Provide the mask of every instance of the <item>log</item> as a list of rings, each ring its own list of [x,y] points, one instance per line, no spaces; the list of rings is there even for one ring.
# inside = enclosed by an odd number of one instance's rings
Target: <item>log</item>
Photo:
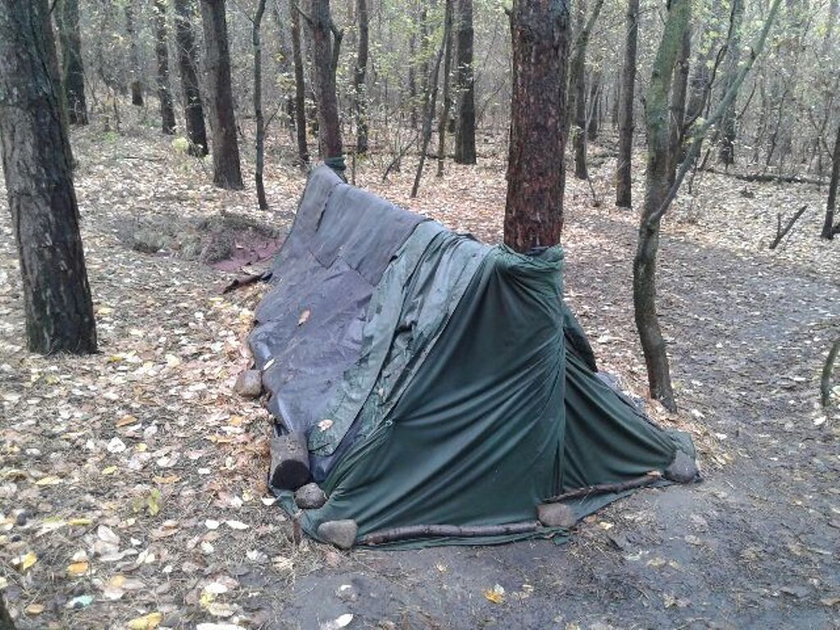
[[[772,250],[775,249],[792,228],[796,221],[800,218],[807,208],[807,205],[803,205],[789,220],[784,228],[781,227],[781,214],[778,215],[778,221],[777,234],[775,238],[768,247]]]
[[[728,176],[739,180],[751,182],[769,182],[782,183],[811,184],[819,186],[825,185],[827,182],[820,179],[792,175],[788,176],[783,175],[763,174],[742,174],[731,172],[722,171],[711,167],[701,168],[705,172],[721,175]]]
[[[552,503],[595,495],[622,492],[647,486],[662,480],[662,475],[657,472],[648,474],[622,482],[615,482],[592,485],[572,490],[546,499],[544,503]]]
[[[438,525],[413,525],[382,530],[364,535],[359,539],[357,544],[370,546],[418,538],[453,537],[466,537],[495,536],[536,532],[540,527],[540,523],[536,521],[527,521],[502,525],[472,526]]]
[[[309,456],[306,437],[301,433],[294,433],[271,438],[270,443],[271,464],[269,477],[270,485],[276,488],[287,490],[296,490],[310,481]]]

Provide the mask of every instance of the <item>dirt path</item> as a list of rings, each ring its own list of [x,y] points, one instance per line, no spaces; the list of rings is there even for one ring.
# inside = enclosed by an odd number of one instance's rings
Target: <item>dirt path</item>
[[[733,628],[762,627],[831,628],[840,626],[840,495],[836,483],[840,469],[836,431],[813,425],[816,375],[828,326],[840,317],[840,285],[803,276],[776,265],[740,259],[730,252],[665,238],[662,301],[663,323],[668,334],[679,339],[672,351],[680,402],[694,410],[716,438],[717,456],[732,460],[721,469],[708,470],[704,484],[645,491],[612,506],[581,525],[571,543],[559,547],[547,542],[484,548],[460,548],[411,552],[355,552],[340,570],[321,570],[302,579],[275,599],[277,627],[312,628],[349,611],[365,626],[400,627]],[[623,320],[610,317],[613,337],[632,339],[629,301],[622,288],[629,285],[618,269],[629,269],[629,247],[602,245],[632,240],[632,229],[625,221],[602,222],[602,238],[569,248],[568,289],[576,302],[592,307],[581,319],[592,331],[603,325],[602,308],[625,313]],[[481,593],[499,583],[506,591],[502,604],[490,603]],[[601,354],[609,353],[609,341],[602,346]]]

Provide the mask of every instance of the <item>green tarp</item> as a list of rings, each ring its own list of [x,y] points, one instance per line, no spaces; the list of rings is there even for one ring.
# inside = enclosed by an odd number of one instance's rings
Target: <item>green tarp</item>
[[[311,174],[295,223],[273,266],[274,287],[257,310],[257,323],[250,340],[281,433],[302,432],[307,439],[313,475],[329,498],[322,508],[302,512],[301,527],[317,538],[320,523],[352,518],[363,535],[399,527],[422,525],[489,526],[536,521],[536,506],[551,497],[576,488],[628,480],[669,467],[679,449],[694,458],[688,437],[658,428],[595,373],[585,336],[562,299],[563,251],[557,246],[526,257],[503,246],[489,247],[344,184],[323,166]],[[541,527],[522,534],[420,537],[397,544],[486,544],[539,536],[565,536],[565,530]],[[569,502],[579,518],[616,498],[618,494],[601,494]],[[287,509],[295,510],[290,491],[275,489]]]

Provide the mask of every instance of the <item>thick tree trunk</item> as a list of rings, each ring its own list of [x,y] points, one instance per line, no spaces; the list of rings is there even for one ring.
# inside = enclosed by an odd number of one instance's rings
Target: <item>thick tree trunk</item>
[[[263,210],[269,210],[263,179],[264,161],[265,124],[262,106],[262,64],[261,27],[266,5],[266,0],[259,0],[252,26],[252,40],[254,59],[254,88],[253,99],[256,129],[255,134],[255,183],[259,208]]]
[[[230,71],[230,62],[225,7],[225,0],[200,0],[206,52],[207,84],[209,93],[212,142],[212,152],[214,171],[213,184],[225,189],[243,189],[243,183],[240,168],[240,159],[236,129]]]
[[[356,152],[360,154],[367,153],[368,147],[367,102],[365,81],[369,52],[369,18],[367,4],[367,0],[356,0],[358,25],[359,29],[358,36],[358,50],[354,74],[354,93],[357,137],[356,146]]]
[[[674,71],[673,86],[670,104],[670,123],[668,157],[668,182],[669,188],[674,182],[677,168],[682,154],[681,147],[685,130],[684,125],[688,82],[691,33],[691,28],[686,28],[683,34],[682,42]]]
[[[455,16],[456,30],[455,37],[457,44],[457,63],[456,82],[457,98],[454,159],[457,164],[476,164],[475,127],[475,105],[473,55],[474,39],[473,16],[473,0],[455,0]]]
[[[559,243],[563,224],[563,215],[565,127],[566,58],[568,47],[569,14],[566,0],[514,0],[510,15],[511,24],[513,63],[510,145],[507,172],[508,183],[504,227],[504,242],[518,252],[526,252],[535,247],[552,246]]]
[[[728,90],[730,83],[737,74],[740,57],[740,35],[744,12],[744,0],[731,0],[731,23],[732,35],[730,40],[727,44],[726,60],[726,72],[727,82],[723,87],[724,93]],[[728,166],[734,163],[735,159],[734,147],[737,134],[735,109],[736,99],[733,99],[730,105],[724,113],[721,123],[722,136],[717,159],[723,164]]]
[[[443,43],[445,48],[442,87],[442,98],[443,104],[438,123],[438,154],[437,177],[442,177],[444,173],[446,138],[447,127],[452,104],[450,89],[450,82],[452,51],[453,0],[445,0]]]
[[[838,180],[840,180],[840,125],[838,125],[834,145],[832,159],[833,163],[827,199],[825,219],[821,235],[825,239],[833,239],[833,236],[840,231],[840,224],[836,225],[834,222],[836,207],[838,187]]]
[[[208,154],[208,145],[203,108],[199,86],[197,68],[197,57],[192,26],[192,15],[191,0],[174,0],[176,15],[176,43],[183,96],[187,137],[190,143],[189,153],[197,157],[202,157]]]
[[[88,116],[86,104],[84,72],[81,50],[81,41],[79,21],[79,0],[60,0],[56,15],[62,56],[62,69],[61,80],[67,107],[67,116],[70,124],[81,125],[88,125]]]
[[[310,0],[308,18],[312,41],[314,80],[314,88],[318,110],[319,134],[319,150],[321,159],[340,174],[345,169],[340,128],[336,87],[335,64],[335,54],[336,48],[333,38],[334,27],[330,13],[329,0]]]
[[[616,203],[617,207],[632,208],[632,152],[634,129],[634,100],[638,31],[639,0],[628,0],[628,7],[626,17],[626,31],[625,48],[619,111],[619,153],[617,162]]]
[[[297,0],[290,0],[290,12],[292,52],[295,82],[295,123],[298,152],[298,156],[301,166],[309,164],[309,155],[306,131],[306,105],[305,98],[306,92],[301,44],[300,13],[298,9]]]
[[[164,134],[174,134],[176,126],[172,97],[170,87],[168,47],[167,42],[166,9],[167,4],[166,0],[154,0],[154,17],[156,38],[155,49],[157,64],[157,78],[162,128]]]
[[[20,262],[28,347],[31,351],[46,354],[61,352],[83,354],[96,352],[96,329],[79,228],[79,214],[73,185],[68,136],[62,121],[56,53],[52,36],[47,0],[16,0],[0,3],[0,143],[8,199]]]
[[[131,74],[130,89],[132,101],[132,105],[139,106],[143,106],[143,92],[142,75],[134,15],[134,0],[128,0],[125,5],[126,32],[129,40],[130,62],[130,70]]]
[[[672,411],[676,410],[665,341],[661,331],[656,310],[656,258],[658,250],[660,219],[651,220],[664,204],[669,192],[669,98],[674,70],[683,42],[683,35],[689,24],[691,0],[671,0],[670,6],[662,37],[654,63],[647,93],[645,118],[648,142],[648,151],[645,198],[633,268],[634,310],[636,323],[648,372],[650,395]]]

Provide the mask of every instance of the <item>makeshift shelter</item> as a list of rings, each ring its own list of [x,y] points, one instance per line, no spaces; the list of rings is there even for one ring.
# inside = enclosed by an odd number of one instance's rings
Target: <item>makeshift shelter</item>
[[[300,526],[315,538],[331,540],[324,523],[351,519],[359,530],[350,539],[357,544],[488,544],[542,536],[564,537],[573,522],[625,493],[630,486],[694,478],[693,449],[687,436],[658,428],[596,373],[586,336],[562,300],[563,252],[558,246],[524,256],[502,246],[488,246],[348,185],[325,166],[312,171],[293,226],[272,267],[273,287],[256,309],[256,326],[248,339],[276,422],[278,449],[270,479],[282,505],[294,513],[293,490],[310,475],[328,497],[322,507],[301,512]],[[537,508],[571,492],[564,504],[571,520],[545,518]],[[279,470],[294,457],[296,444],[309,470],[300,475]]]

